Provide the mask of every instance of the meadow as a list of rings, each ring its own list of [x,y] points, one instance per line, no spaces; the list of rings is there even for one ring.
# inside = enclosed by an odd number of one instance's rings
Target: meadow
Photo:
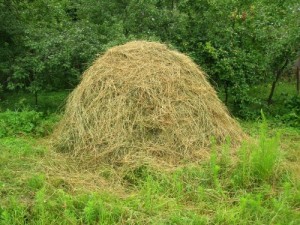
[[[300,83],[300,74],[296,77],[296,69],[300,70],[299,0],[254,0],[248,1],[226,0],[153,0],[149,1],[133,0],[34,0],[20,1],[0,0],[0,225],[30,224],[34,225],[65,224],[231,224],[281,224],[300,225],[300,103],[299,86],[296,92],[296,82]],[[66,98],[76,86],[78,91],[70,101],[74,107],[66,107]],[[132,45],[133,41],[142,42],[152,45]],[[173,54],[166,53],[164,49],[172,50]],[[221,102],[227,106],[230,116]],[[117,164],[127,160],[128,164]],[[154,47],[162,44],[167,47]]]
[[[145,165],[120,172],[111,167],[88,168],[88,165],[81,165],[64,155],[54,151],[49,143],[49,137],[54,126],[59,120],[68,91],[45,93],[41,95],[39,106],[34,106],[34,98],[23,93],[7,96],[1,104],[0,123],[0,224],[167,224],[300,224],[300,143],[300,129],[274,117],[260,116],[253,120],[239,121],[244,129],[252,138],[232,153],[229,142],[220,147],[212,145],[210,153],[204,160],[165,170],[155,168]],[[282,84],[282,91],[288,89]]]

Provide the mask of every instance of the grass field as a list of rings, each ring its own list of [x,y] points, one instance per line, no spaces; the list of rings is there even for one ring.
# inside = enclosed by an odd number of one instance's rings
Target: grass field
[[[230,153],[229,145],[225,145],[221,148],[213,147],[208,158],[197,163],[188,163],[184,166],[162,170],[152,168],[146,165],[121,171],[109,166],[90,169],[86,166],[79,165],[66,155],[57,153],[49,146],[48,137],[54,124],[59,120],[59,116],[55,113],[64,100],[66,93],[59,93],[51,95],[54,99],[41,97],[42,106],[44,110],[43,114],[23,112],[17,114],[13,114],[14,107],[26,107],[26,100],[14,99],[2,104],[1,108],[11,108],[10,112],[0,113],[0,122],[11,121],[1,127],[11,127],[2,130],[3,136],[0,135],[0,224],[128,224],[300,224],[300,130],[270,120],[269,124],[265,121],[241,122],[244,129],[254,140],[241,146],[234,154]]]

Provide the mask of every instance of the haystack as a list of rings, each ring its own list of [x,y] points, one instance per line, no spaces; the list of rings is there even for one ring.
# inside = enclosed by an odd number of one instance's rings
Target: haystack
[[[68,98],[65,113],[55,133],[55,146],[63,152],[69,152],[74,156],[84,159],[88,158],[96,162],[116,163],[126,159],[137,160],[144,158],[151,158],[163,160],[186,159],[210,146],[212,138],[218,143],[224,142],[229,137],[233,145],[239,143],[245,135],[238,124],[229,114],[226,108],[218,98],[216,93],[207,80],[205,75],[201,70],[190,58],[159,43],[142,41],[135,41],[109,49],[103,56],[99,57],[89,69],[83,74],[81,82]]]

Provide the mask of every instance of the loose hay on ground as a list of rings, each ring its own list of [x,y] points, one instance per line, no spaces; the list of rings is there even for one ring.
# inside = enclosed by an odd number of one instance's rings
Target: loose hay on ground
[[[153,42],[139,41],[134,41],[121,46],[113,47],[95,61],[93,65],[83,74],[81,82],[71,94],[68,99],[64,116],[54,134],[54,146],[61,151],[70,153],[74,156],[86,162],[90,166],[102,163],[109,163],[115,165],[119,165],[127,161],[140,163],[158,160],[173,164],[183,160],[189,160],[200,155],[202,151],[210,146],[212,136],[219,145],[229,136],[232,144],[238,144],[246,137],[238,124],[229,114],[226,108],[218,98],[216,93],[207,80],[205,75],[197,65],[188,57],[176,51],[168,49],[165,45]]]

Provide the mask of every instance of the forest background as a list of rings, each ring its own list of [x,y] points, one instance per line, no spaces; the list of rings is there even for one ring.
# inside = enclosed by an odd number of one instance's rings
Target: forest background
[[[234,115],[246,119],[252,119],[258,117],[262,108],[273,116],[282,117],[298,124],[300,101],[297,95],[294,63],[299,55],[300,43],[300,3],[296,0],[285,1],[281,0],[247,0],[243,1],[233,0],[218,1],[214,0],[113,0],[84,0],[24,0],[20,1],[0,0],[0,99],[4,102],[5,96],[14,93],[31,93],[34,97],[35,105],[39,105],[37,100],[42,93],[72,89],[79,83],[82,72],[89,67],[95,58],[108,48],[131,40],[142,39],[164,42],[190,56],[206,73],[222,99]],[[276,92],[278,84],[283,80],[280,91]]]

